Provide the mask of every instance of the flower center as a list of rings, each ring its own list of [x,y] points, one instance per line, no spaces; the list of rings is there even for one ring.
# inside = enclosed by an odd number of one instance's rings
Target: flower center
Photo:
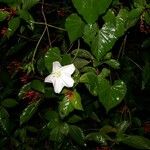
[[[54,72],[53,71],[53,75],[58,78],[61,76],[61,72],[62,71],[58,70]]]

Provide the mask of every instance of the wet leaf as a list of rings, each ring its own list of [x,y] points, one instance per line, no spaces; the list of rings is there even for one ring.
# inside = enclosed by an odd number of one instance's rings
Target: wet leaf
[[[80,145],[84,145],[84,134],[80,127],[72,125],[70,125],[69,128],[69,134],[76,143]]]
[[[18,17],[14,17],[16,18],[12,18],[8,23],[8,29],[6,34],[8,38],[14,34],[14,33],[18,28],[20,24],[20,18]]]
[[[73,3],[78,12],[78,13],[82,15],[86,22],[90,24],[95,22],[98,19],[99,15],[103,14],[107,9],[111,3],[111,0],[100,0],[102,1],[96,0],[72,0]]]
[[[102,103],[105,108],[107,112],[114,107],[120,103],[124,97],[126,92],[126,87],[124,82],[120,80],[115,81],[114,85],[111,86],[108,80],[105,79],[101,77],[99,77],[98,80],[99,83],[98,90],[99,101]]]
[[[81,19],[77,14],[71,14],[66,20],[65,27],[67,30],[69,37],[70,41],[73,42],[78,39],[78,38],[82,36],[82,32],[84,28],[84,24],[85,25],[83,21]]]
[[[36,112],[39,105],[39,101],[37,101],[30,104],[30,105],[25,108],[20,116],[20,123],[21,125],[29,120],[35,113]]]
[[[121,140],[121,142],[127,145],[137,149],[148,150],[150,150],[150,140],[146,138],[141,136],[131,135],[126,135],[128,136],[123,136]]]
[[[6,11],[0,11],[0,21],[4,21],[8,16],[10,14]]]
[[[45,66],[50,73],[52,70],[52,66],[54,61],[61,61],[61,57],[59,48],[55,47],[51,48],[46,52],[44,59],[45,61]]]
[[[45,91],[44,83],[39,80],[32,80],[31,84],[31,88],[42,93],[46,92]]]

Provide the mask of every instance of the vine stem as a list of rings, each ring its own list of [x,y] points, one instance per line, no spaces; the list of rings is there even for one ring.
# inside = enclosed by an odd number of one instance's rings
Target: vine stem
[[[50,48],[52,45],[51,46],[51,41],[49,31],[47,24],[47,20],[44,12],[44,8],[43,3],[44,5],[44,0],[42,0],[42,4],[41,11],[44,19],[45,25],[47,32],[48,40]]]
[[[35,49],[33,53],[32,60],[31,59],[32,65],[34,63],[34,59],[39,45],[46,31],[46,25],[44,29],[44,30],[36,45]]]
[[[32,23],[41,25],[45,25],[46,26],[47,25],[49,27],[63,31],[67,31],[65,29],[51,25],[43,22],[40,22],[32,21]]]

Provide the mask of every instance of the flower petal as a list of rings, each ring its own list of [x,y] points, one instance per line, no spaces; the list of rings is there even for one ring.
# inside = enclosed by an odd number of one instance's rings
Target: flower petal
[[[68,76],[64,74],[61,76],[62,81],[64,85],[64,86],[69,87],[73,87],[74,83],[74,80],[70,77],[72,76]]]
[[[54,80],[56,79],[52,76],[54,75],[49,74],[51,75],[49,75],[45,78],[44,82],[53,83],[53,79]]]
[[[61,64],[57,61],[53,62],[53,67],[52,72],[53,72],[61,68]]]
[[[71,65],[68,65],[61,67],[61,71],[64,73],[68,74],[69,75],[73,74],[74,70],[75,72],[75,68],[74,64],[69,64]]]
[[[56,81],[55,79],[55,83],[54,81],[53,83],[55,93],[60,93],[62,90],[64,86],[64,84],[63,84],[61,79],[59,77]]]

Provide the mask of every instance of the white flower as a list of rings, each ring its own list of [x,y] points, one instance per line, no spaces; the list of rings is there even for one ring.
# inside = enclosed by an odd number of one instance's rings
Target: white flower
[[[71,76],[75,70],[75,66],[72,64],[64,66],[60,66],[62,65],[57,61],[53,62],[53,64],[52,73],[45,78],[44,82],[48,82],[53,84],[55,93],[60,93],[64,86],[67,87],[72,87],[74,83],[74,81]]]

